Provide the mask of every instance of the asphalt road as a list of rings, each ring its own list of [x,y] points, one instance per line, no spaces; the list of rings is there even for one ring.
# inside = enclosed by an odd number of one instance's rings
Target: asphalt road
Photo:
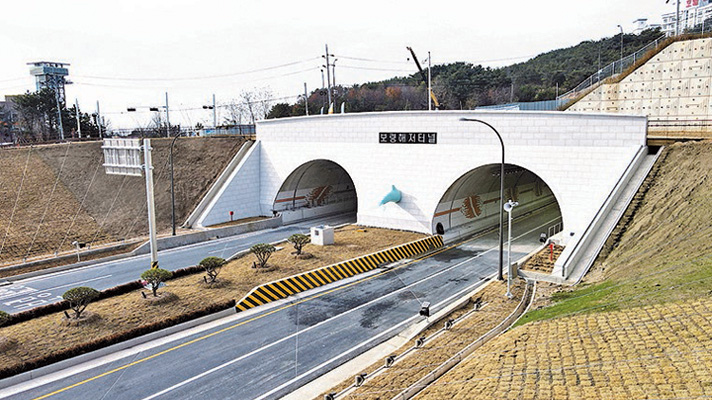
[[[390,338],[421,318],[417,315],[422,301],[431,302],[431,313],[435,313],[450,302],[481,285],[496,272],[498,261],[496,232],[465,242],[449,250],[369,276],[354,283],[312,295],[307,292],[286,305],[265,307],[256,314],[237,319],[223,325],[104,364],[97,365],[51,382],[28,383],[23,386],[0,391],[0,396],[15,399],[45,398],[60,399],[92,398],[97,399],[274,399],[286,394],[346,361]],[[516,260],[538,247],[539,233],[560,220],[553,209],[517,220],[513,228],[512,260]]]
[[[15,313],[61,300],[61,295],[72,287],[87,286],[101,290],[139,279],[141,273],[150,267],[150,255],[142,255],[109,262],[101,262],[88,266],[13,282],[9,285],[0,287],[0,310],[10,313]],[[196,265],[205,257],[214,256],[226,258],[257,243],[269,243],[285,239],[295,233],[309,234],[310,227],[325,224],[336,225],[355,221],[354,215],[341,215],[322,218],[266,230],[246,233],[158,252],[159,265],[164,269],[173,270]]]

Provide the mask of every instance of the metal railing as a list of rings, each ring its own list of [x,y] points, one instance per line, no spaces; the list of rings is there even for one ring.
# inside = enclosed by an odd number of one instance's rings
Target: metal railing
[[[664,35],[633,53],[619,60],[614,61],[582,81],[581,83],[569,91],[559,96],[556,100],[561,100],[568,101],[576,98],[583,92],[597,84],[607,79],[620,74],[639,60],[645,56],[645,54],[658,48],[668,37]]]

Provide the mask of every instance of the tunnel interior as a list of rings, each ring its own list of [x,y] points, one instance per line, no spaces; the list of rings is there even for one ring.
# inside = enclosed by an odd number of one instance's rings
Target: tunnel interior
[[[433,217],[432,229],[433,233],[456,237],[465,237],[499,225],[500,197],[500,164],[488,164],[471,170],[460,177],[450,186],[440,200]],[[539,176],[527,169],[513,164],[505,164],[504,173],[504,202],[510,200],[517,201],[520,205],[515,209],[518,216],[547,207],[555,207],[554,213],[561,217],[560,207],[551,189]],[[548,237],[563,230],[563,224],[559,223],[547,231]]]
[[[329,215],[356,213],[358,203],[354,184],[350,176],[345,169],[336,163],[328,160],[314,160],[301,165],[292,172],[285,180],[276,196],[273,206],[273,212],[282,214],[283,222],[292,222]]]

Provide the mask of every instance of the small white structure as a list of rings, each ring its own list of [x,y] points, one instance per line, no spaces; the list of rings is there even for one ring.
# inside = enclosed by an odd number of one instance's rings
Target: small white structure
[[[317,245],[323,246],[328,245],[334,245],[334,228],[328,225],[324,226],[320,226],[311,228],[311,243]]]

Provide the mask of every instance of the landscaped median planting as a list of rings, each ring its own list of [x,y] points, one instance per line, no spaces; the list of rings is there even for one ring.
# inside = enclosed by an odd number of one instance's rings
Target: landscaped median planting
[[[236,306],[238,311],[242,311],[280,299],[314,288],[372,270],[383,264],[395,262],[410,257],[425,253],[443,246],[443,240],[441,236],[428,237],[380,251],[307,272],[302,273],[258,286],[241,300]],[[267,260],[261,261],[265,256],[257,255],[266,251],[255,244],[252,251],[260,258],[261,264],[265,264]],[[296,251],[296,256],[302,255],[301,248]],[[259,252],[254,248],[258,247]]]
[[[0,353],[0,378],[10,376],[148,333],[218,311],[234,307],[236,298],[241,298],[256,286],[366,254],[421,238],[421,234],[382,229],[347,226],[335,230],[335,244],[331,246],[306,245],[303,250],[314,255],[309,259],[299,259],[291,254],[291,245],[276,251],[268,261],[275,267],[274,271],[258,273],[252,266],[255,258],[249,254],[223,265],[214,285],[205,285],[205,270],[200,266],[173,272],[173,278],[165,282],[166,287],[159,289],[159,293],[164,290],[172,293],[178,298],[168,303],[151,305],[147,303],[141,292],[148,297],[153,295],[136,281],[122,288],[117,295],[106,297],[106,290],[90,306],[91,312],[101,317],[89,324],[78,326],[65,326],[61,324],[67,304],[52,305],[43,310],[34,310],[22,316],[13,317],[8,323],[0,328],[0,335],[18,344]]]

